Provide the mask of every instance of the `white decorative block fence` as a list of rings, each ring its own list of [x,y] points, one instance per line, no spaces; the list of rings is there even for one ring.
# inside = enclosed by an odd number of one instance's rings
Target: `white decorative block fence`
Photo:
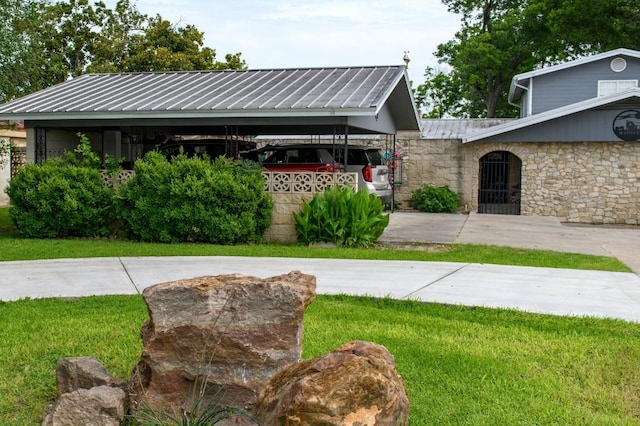
[[[358,189],[358,178],[357,173],[324,173],[302,172],[263,172],[263,176],[265,180],[265,191],[272,193],[297,193],[295,194],[324,192],[327,187],[339,186],[340,187],[351,186],[356,192]]]

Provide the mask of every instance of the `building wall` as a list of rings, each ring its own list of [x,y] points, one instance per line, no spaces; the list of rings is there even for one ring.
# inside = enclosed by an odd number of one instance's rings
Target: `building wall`
[[[613,224],[640,224],[640,144],[631,142],[572,142],[565,143],[487,143],[465,146],[465,151],[471,152],[472,172],[476,177],[479,173],[479,160],[484,154],[494,151],[509,151],[519,157],[522,162],[521,214],[526,215],[555,216],[564,221],[578,223]],[[478,185],[477,178],[470,190],[477,195]],[[477,209],[477,201],[472,206]]]
[[[274,202],[274,207],[271,219],[271,224],[263,236],[264,242],[293,243],[297,242],[297,235],[295,229],[295,224],[293,216],[293,212],[300,212],[303,200],[308,202],[312,199],[314,194],[308,193],[303,194],[283,193],[270,193]]]

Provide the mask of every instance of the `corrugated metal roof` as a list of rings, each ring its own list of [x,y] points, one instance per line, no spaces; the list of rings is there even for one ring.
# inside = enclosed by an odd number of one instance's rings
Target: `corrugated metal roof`
[[[380,66],[374,67],[319,68],[182,72],[136,73],[112,74],[87,74],[40,91],[0,106],[0,113],[31,117],[41,115],[100,113],[107,115],[111,113],[141,113],[186,112],[190,111],[207,112],[275,111],[315,110],[319,111],[377,109],[384,103],[405,72],[404,66]]]
[[[504,118],[493,118],[491,119],[430,119],[422,121],[422,137],[426,139],[462,139],[471,134],[499,125],[515,120]]]

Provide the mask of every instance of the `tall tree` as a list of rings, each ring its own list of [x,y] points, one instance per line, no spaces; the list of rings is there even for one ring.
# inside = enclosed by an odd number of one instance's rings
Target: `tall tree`
[[[0,28],[0,103],[42,88],[46,86],[37,83],[43,75],[45,71],[38,65],[41,61],[41,51],[36,48],[33,37],[39,24],[40,12],[40,3],[36,0],[0,0],[0,20],[3,24]],[[31,80],[32,75],[37,77]]]
[[[459,83],[461,109],[446,111],[453,116],[517,116],[517,109],[507,103],[507,94],[512,77],[516,74],[586,54],[621,47],[638,48],[640,43],[637,36],[640,17],[640,7],[637,0],[618,0],[614,2],[607,0],[442,0],[450,11],[461,15],[462,28],[456,34],[454,39],[439,45],[435,54],[440,62],[448,64],[451,70],[448,78]],[[435,77],[426,70],[427,86],[435,84],[430,81]]]
[[[232,69],[246,68],[246,64],[239,53],[225,55],[224,61],[216,61],[216,51],[204,45],[204,34],[193,26],[174,25],[159,15],[151,18],[139,12],[130,0],[119,0],[113,10],[109,8],[101,1],[79,0],[0,0],[0,20],[11,24],[0,28],[0,101],[5,101],[30,93],[88,72],[170,71]]]

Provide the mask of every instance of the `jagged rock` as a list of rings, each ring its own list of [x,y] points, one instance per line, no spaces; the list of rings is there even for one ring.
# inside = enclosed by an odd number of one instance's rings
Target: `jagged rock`
[[[90,389],[79,389],[72,392],[62,394],[43,422],[42,426],[119,426],[124,419],[126,394],[122,389],[105,386],[98,386]]]
[[[272,426],[281,425],[330,426],[375,426],[408,425],[409,402],[402,378],[398,375],[392,355],[382,346],[370,342],[354,341],[344,345],[329,354],[285,367],[276,374],[262,390],[255,412],[257,418],[260,424]]]
[[[124,389],[126,385],[122,380],[115,378],[108,374],[104,367],[96,358],[85,356],[83,357],[74,357],[62,358],[57,361],[56,376],[58,395],[71,392],[80,389],[89,389],[98,386],[118,387]]]
[[[178,412],[182,409],[189,411],[195,404],[234,407],[252,411],[262,387],[278,369],[300,360],[304,311],[315,296],[315,277],[295,271],[288,274],[265,279],[237,274],[202,277],[159,284],[145,289],[143,295],[148,307],[150,319],[142,328],[143,349],[140,362],[132,373],[130,384],[134,390],[136,403],[159,411]]]

